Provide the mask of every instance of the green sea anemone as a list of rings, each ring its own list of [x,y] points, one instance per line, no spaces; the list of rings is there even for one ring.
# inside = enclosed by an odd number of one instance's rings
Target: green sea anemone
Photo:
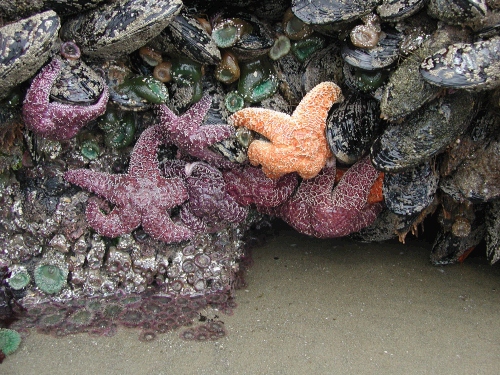
[[[42,264],[37,267],[34,272],[34,277],[37,287],[46,293],[50,294],[54,294],[59,292],[66,284],[67,280],[67,270],[66,272],[62,269],[56,265],[50,264]]]
[[[245,103],[243,98],[238,92],[234,91],[232,91],[227,94],[225,98],[225,103],[226,109],[233,113],[243,108]]]
[[[21,341],[21,338],[18,332],[10,329],[0,328],[0,349],[5,355],[9,355],[17,350]]]
[[[7,281],[10,287],[14,289],[15,290],[20,290],[27,286],[31,280],[30,276],[26,270],[20,270],[13,272],[11,276]]]

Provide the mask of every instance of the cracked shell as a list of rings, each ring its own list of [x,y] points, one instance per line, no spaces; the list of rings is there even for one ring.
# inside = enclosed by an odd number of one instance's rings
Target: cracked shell
[[[98,101],[104,89],[105,84],[103,79],[87,65],[83,61],[79,60],[70,62],[62,60],[62,66],[58,77],[53,84],[50,94],[51,99],[59,102],[71,104],[89,105]]]
[[[183,5],[180,0],[165,0],[161,1],[149,0],[122,0],[107,4],[94,10],[67,21],[61,28],[61,39],[66,40],[72,40],[80,46],[83,54],[106,58],[111,58],[130,53],[142,46],[159,34],[171,21],[175,15],[179,13]]]

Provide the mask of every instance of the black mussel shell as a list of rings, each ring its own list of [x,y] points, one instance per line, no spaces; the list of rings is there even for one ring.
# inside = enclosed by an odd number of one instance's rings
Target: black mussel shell
[[[80,0],[63,0],[65,1],[57,0],[44,0],[44,9],[51,9],[57,12],[57,14],[61,16],[65,16],[77,14],[85,12],[95,8],[107,0],[88,0],[84,1]]]
[[[59,76],[55,81],[50,92],[50,99],[64,103],[83,105],[89,105],[96,102],[104,89],[104,82],[102,78],[86,64],[80,60],[69,62],[63,59],[61,70]]]
[[[484,17],[487,12],[487,7],[486,0],[430,0],[427,8],[427,12],[431,17],[436,18],[446,23],[450,24],[459,25],[463,23],[471,22],[472,20]]]
[[[49,57],[51,51],[57,40],[57,36],[60,25],[60,20],[56,13],[52,11],[47,11],[5,26],[0,28],[0,100],[8,95],[10,89],[34,75],[35,72],[42,67]]]
[[[496,37],[489,40],[477,42],[472,44],[461,43],[453,44],[448,47],[437,52],[423,61],[420,71],[424,79],[431,83],[440,86],[460,89],[483,90],[495,88],[500,85],[500,37]]]
[[[494,200],[489,206],[487,210],[486,217],[487,228],[486,239],[486,251],[487,255],[490,260],[491,264],[496,263],[500,258],[500,200]]]
[[[178,52],[201,64],[210,64],[215,65],[221,61],[221,54],[219,50],[211,37],[200,24],[197,20],[187,15],[177,15],[172,21],[162,32],[157,38],[164,38],[171,43]]]
[[[431,204],[434,199],[437,188],[438,188],[439,177],[428,161],[418,166],[403,172],[394,174],[387,173],[384,175],[383,188],[384,201],[388,209],[397,214],[404,215],[413,215],[418,213]]]
[[[478,215],[474,221],[471,224],[470,235],[463,237],[454,235],[451,231],[447,232],[440,228],[440,229],[433,245],[430,257],[431,263],[434,265],[447,265],[456,263],[464,259],[462,256],[466,255],[467,250],[469,250],[477,246],[484,238],[486,234],[486,226],[484,220],[484,215]]]
[[[442,98],[436,99],[415,112],[402,124],[391,124],[385,130],[375,141],[371,148],[371,159],[375,168],[387,172],[400,172],[418,165],[433,156],[444,150],[446,146],[456,139],[462,132],[466,130],[475,112],[475,107],[477,100],[473,95],[465,91],[460,91]]]
[[[328,115],[326,134],[328,143],[332,152],[341,163],[351,165],[360,159],[369,149],[371,144],[377,135],[379,129],[380,115],[378,103],[376,100],[354,94],[350,94],[344,101],[337,106],[333,106]]]
[[[244,35],[242,37],[236,44],[231,47],[231,51],[237,56],[239,61],[248,61],[253,60],[267,54],[274,44],[274,35],[270,25],[254,16],[247,14],[237,13],[235,16],[249,23],[252,27],[252,32]]]
[[[290,6],[290,0],[274,0],[272,1],[255,1],[251,6],[251,13],[256,15],[260,19],[264,19],[270,21],[277,21],[282,19],[284,13]]]
[[[402,34],[394,29],[385,29],[382,34],[376,47],[368,49],[356,47],[348,40],[343,46],[341,52],[342,56],[347,63],[357,68],[365,70],[376,70],[388,67],[394,63],[395,63],[399,55],[399,45],[402,40]]]
[[[244,163],[248,163],[248,159],[247,154],[249,144],[253,140],[255,136],[253,132],[243,127],[236,128],[235,135],[225,139],[210,146],[210,149],[227,158],[230,162],[243,164]]]
[[[292,10],[295,15],[304,22],[308,24],[326,24],[335,22],[348,21],[358,18],[368,13],[378,5],[379,0],[292,0]]]
[[[316,52],[304,62],[301,71],[303,71],[302,78],[303,95],[304,95],[320,83],[326,81],[332,81],[339,85],[341,85],[343,81],[343,60],[340,54],[340,49],[334,42],[326,47]]]
[[[382,4],[377,7],[377,12],[383,21],[394,22],[399,21],[405,18],[409,17],[413,15],[423,8],[426,4],[428,0],[383,0]]]
[[[72,40],[80,47],[83,54],[111,59],[130,53],[142,46],[160,33],[170,22],[175,15],[180,12],[183,4],[180,0],[157,1],[153,0],[121,0],[111,2],[98,8],[82,14],[69,20],[62,26],[60,35],[62,39],[68,41]]]

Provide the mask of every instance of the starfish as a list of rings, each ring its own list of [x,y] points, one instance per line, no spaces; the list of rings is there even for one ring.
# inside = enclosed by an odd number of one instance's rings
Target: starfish
[[[290,173],[283,176],[278,179],[272,179],[266,176],[261,168],[246,165],[246,166],[223,171],[224,178],[228,192],[240,205],[247,206],[254,204],[258,207],[275,207],[282,204],[292,195],[298,184],[298,177],[296,173]]]
[[[116,237],[130,232],[142,224],[144,231],[156,239],[166,242],[177,242],[190,239],[194,233],[183,225],[175,224],[170,216],[169,210],[181,204],[188,198],[188,194],[183,179],[178,177],[166,178],[160,175],[157,158],[157,147],[165,142],[165,136],[162,129],[157,125],[144,130],[133,149],[127,174],[111,174],[84,169],[71,170],[65,173],[66,180],[103,197],[115,206],[110,213],[106,203],[101,199],[90,199],[87,206],[86,213],[87,221],[99,234],[110,237]],[[103,214],[101,209],[108,213]]]
[[[181,211],[181,218],[185,224],[195,231],[204,232],[215,232],[224,227],[229,223],[238,223],[242,221],[246,218],[249,209],[239,205],[234,198],[227,193],[225,184],[222,173],[214,167],[204,162],[195,162],[186,165],[185,170],[187,188],[189,197],[189,201],[182,206]]]
[[[94,104],[86,106],[82,105],[72,105],[49,101],[50,92],[53,84],[59,75],[61,68],[61,61],[58,59],[53,59],[48,65],[44,67],[34,79],[30,87],[27,92],[23,105],[23,116],[26,128],[43,137],[55,140],[62,140],[69,139],[75,136],[83,126],[104,113],[109,96],[108,88],[104,83],[104,89],[98,101]]]
[[[381,203],[369,204],[367,200],[371,187],[380,174],[371,164],[369,157],[365,157],[350,168],[343,176],[334,188],[336,170],[335,159],[329,161],[323,170],[314,178],[307,180],[303,180],[296,192],[288,201],[276,209],[276,213],[299,232],[321,238],[331,238],[344,236],[357,231],[371,224],[376,218],[382,207]]]
[[[331,155],[325,133],[326,121],[330,107],[341,98],[341,90],[337,85],[331,82],[324,82],[319,84],[306,94],[296,108],[292,115],[261,108],[245,108],[236,112],[227,121],[235,126],[242,126],[260,133],[271,141],[253,140],[248,149],[248,157],[252,165],[261,165],[266,176],[275,179],[288,173],[296,171],[304,179],[312,178],[317,175]]]
[[[177,146],[181,151],[220,168],[231,167],[232,163],[227,160],[222,156],[208,148],[215,143],[229,137],[234,134],[234,128],[226,124],[220,124],[202,125],[203,120],[211,105],[211,97],[205,96],[181,116],[176,115],[164,104],[157,106],[157,111],[160,117],[160,124],[167,132],[169,141]]]

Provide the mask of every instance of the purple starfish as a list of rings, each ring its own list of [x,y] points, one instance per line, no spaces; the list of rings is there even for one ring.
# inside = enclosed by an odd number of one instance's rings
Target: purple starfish
[[[93,199],[89,200],[86,211],[87,222],[100,234],[110,237],[116,237],[130,232],[142,224],[144,231],[156,239],[166,242],[177,242],[190,239],[194,233],[188,228],[174,223],[170,216],[169,210],[182,203],[189,197],[183,179],[178,177],[168,178],[161,176],[158,168],[157,153],[157,147],[165,142],[165,136],[160,126],[153,126],[144,131],[135,145],[131,156],[128,174],[114,175],[85,169],[71,170],[64,175],[66,180],[103,197],[115,206],[109,213],[103,214],[101,210],[110,211],[103,199]]]
[[[219,168],[230,168],[233,164],[222,156],[208,148],[213,144],[231,136],[234,132],[234,127],[225,124],[207,125],[202,125],[203,120],[211,105],[211,97],[205,96],[181,116],[177,116],[164,104],[157,106],[161,126],[166,130],[169,141],[176,145],[181,151],[195,157]]]
[[[98,101],[94,104],[86,106],[82,105],[72,105],[49,101],[49,96],[54,82],[57,78],[61,69],[61,61],[58,59],[53,59],[48,65],[44,67],[34,79],[26,95],[23,106],[23,116],[25,124],[28,129],[41,136],[55,140],[64,140],[74,137],[84,125],[101,115],[104,114],[109,96],[107,87],[104,83],[104,89]]]
[[[259,208],[266,207],[275,207],[282,204],[292,195],[298,184],[298,178],[296,173],[290,173],[283,176],[278,179],[272,179],[266,176],[261,168],[246,165],[240,168],[234,168],[223,172],[224,178],[228,192],[240,205],[247,206],[254,204]]]
[[[187,188],[189,197],[189,201],[182,206],[181,211],[181,218],[185,224],[195,231],[202,232],[215,232],[228,225],[226,223],[237,223],[243,221],[246,217],[248,212],[248,208],[240,206],[226,191],[226,186],[221,172],[213,166],[203,162],[195,162],[186,165],[185,170]]]
[[[317,176],[308,180],[303,180],[295,194],[284,204],[276,209],[276,213],[299,232],[321,238],[327,238],[340,237],[360,230],[373,222],[382,208],[381,204],[368,204],[367,200],[371,187],[380,173],[371,166],[370,158],[366,157],[348,169],[334,189],[335,173],[336,173],[335,160],[330,160]]]

